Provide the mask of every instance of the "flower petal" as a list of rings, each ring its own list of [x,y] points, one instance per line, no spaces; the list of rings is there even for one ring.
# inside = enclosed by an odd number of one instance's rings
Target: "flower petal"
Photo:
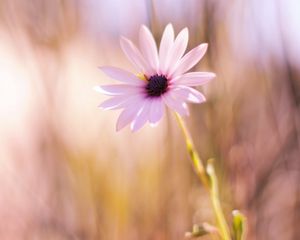
[[[176,99],[171,96],[171,94],[165,94],[164,96],[163,94],[163,99],[166,105],[170,108],[178,113],[182,116],[190,115],[189,114],[189,110],[188,112],[187,104],[183,101],[180,99]]]
[[[199,62],[206,52],[208,45],[207,43],[203,43],[205,44],[200,44],[200,45],[194,48],[190,51],[179,61],[178,66],[177,66],[173,75],[176,76],[182,74],[186,72],[196,65]]]
[[[159,49],[159,68],[162,74],[166,74],[167,69],[167,65],[169,57],[170,49],[172,48],[174,41],[174,32],[172,24],[168,24],[165,29],[162,37]]]
[[[127,71],[115,67],[103,66],[104,67],[99,67],[104,73],[110,77],[119,81],[134,85],[142,86],[144,83],[143,81],[133,74]]]
[[[145,101],[144,105],[138,115],[132,123],[131,125],[131,129],[132,131],[136,131],[143,127],[149,118],[149,113],[151,105],[151,102],[147,101]]]
[[[173,79],[171,82],[175,85],[181,85],[192,86],[196,86],[203,85],[207,83],[216,76],[214,73],[210,72],[190,72],[178,77]]]
[[[94,87],[94,90],[103,94],[112,96],[123,95],[134,94],[141,93],[143,88],[136,86],[121,84],[116,84],[114,85],[106,85],[98,86]]]
[[[128,98],[127,94],[126,96],[117,96],[104,101],[104,102],[101,103],[98,107],[105,110],[115,109],[120,108],[120,107]]]
[[[158,58],[157,47],[154,39],[152,34],[149,29],[145,26],[143,25],[140,29],[139,40],[141,51],[142,53],[145,57],[149,64],[152,68],[153,72],[156,72],[158,65]]]
[[[148,65],[145,59],[141,54],[137,47],[128,39],[124,37],[121,37],[120,42],[121,47],[126,56],[138,70],[144,73],[146,73],[152,68],[149,68],[149,63]]]
[[[138,102],[142,101],[143,99],[143,97],[142,96],[138,94],[139,95],[125,95],[115,96],[101,103],[98,107],[103,109],[106,110],[110,110],[114,109],[125,108],[129,106],[134,105]]]
[[[201,103],[206,101],[206,99],[204,95],[200,92],[192,88],[183,86],[181,86],[177,88],[171,90],[171,94],[173,98],[178,99],[180,99],[184,101],[187,101],[195,103]]]
[[[153,99],[152,100],[150,110],[149,117],[149,121],[151,125],[156,125],[162,117],[163,116],[164,108],[163,108],[164,106],[161,98],[155,98]]]
[[[186,28],[184,28],[178,35],[176,38],[171,50],[168,65],[168,74],[169,76],[172,71],[173,73],[173,69],[176,68],[178,62],[183,55],[186,49],[188,42],[188,29]]]
[[[121,130],[123,128],[128,125],[128,124],[134,120],[141,110],[142,107],[144,102],[138,102],[134,105],[131,105],[124,109],[121,113],[117,121],[116,128],[117,131]]]

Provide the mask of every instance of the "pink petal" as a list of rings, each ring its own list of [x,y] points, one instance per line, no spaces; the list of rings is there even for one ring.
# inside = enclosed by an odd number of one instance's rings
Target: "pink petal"
[[[181,86],[179,87],[174,89],[172,89],[170,94],[171,94],[173,98],[178,99],[180,99],[184,101],[187,101],[195,103],[201,103],[206,101],[206,99],[204,95],[198,91],[192,88]]]
[[[173,70],[177,65],[178,62],[183,55],[186,49],[188,41],[188,29],[186,28],[184,28],[178,35],[175,40],[174,44],[172,47],[170,55],[170,60],[168,64],[168,73],[173,72]]]
[[[207,83],[216,76],[214,73],[210,72],[190,72],[176,78],[171,81],[174,85],[181,85],[192,86],[196,86],[203,85]]]
[[[98,107],[103,109],[105,110],[109,110],[123,108],[133,105],[134,105],[138,102],[142,101],[143,99],[144,98],[140,95],[119,95],[121,96],[116,96],[109,99],[101,103]]]
[[[154,73],[157,69],[158,65],[158,58],[157,47],[154,39],[152,34],[149,29],[145,26],[144,25],[140,28],[139,41],[141,50],[147,61],[148,61],[152,68],[152,69]]]
[[[138,70],[144,73],[146,73],[149,71],[149,67],[143,56],[141,54],[137,47],[128,39],[124,37],[121,37],[120,42],[121,47],[126,56]]]
[[[122,84],[114,84],[116,85],[112,85],[98,86],[94,87],[94,90],[103,94],[108,95],[114,96],[118,95],[133,94],[141,93],[143,89],[143,88],[135,86]]]
[[[154,125],[159,122],[160,119],[162,118],[164,110],[164,106],[161,98],[155,98],[153,99],[152,99],[150,111],[149,116],[149,122],[153,125]]]
[[[126,96],[117,96],[109,99],[101,103],[98,107],[103,109],[105,110],[116,109],[121,107],[124,102],[128,99],[128,98],[127,94]]]
[[[172,24],[168,24],[165,29],[161,40],[159,51],[159,69],[160,69],[162,74],[165,74],[167,70],[167,65],[169,57],[170,49],[172,48],[174,40],[174,32]]]
[[[180,99],[176,99],[174,98],[169,94],[165,94],[164,96],[163,94],[163,99],[166,105],[170,108],[178,113],[182,116],[189,115],[189,112],[186,103]]]
[[[144,102],[138,102],[134,105],[129,106],[123,110],[119,117],[117,121],[116,130],[118,131],[125,127],[126,126],[136,118],[136,117],[139,113]]]
[[[199,62],[206,52],[208,44],[204,43],[205,44],[200,44],[200,45],[194,48],[190,51],[180,60],[176,69],[173,75],[176,76],[182,74],[186,72],[196,65]]]
[[[131,73],[126,71],[119,68],[114,67],[105,66],[99,68],[107,75],[112,78],[122,82],[129,83],[129,84],[141,86],[144,85],[144,81],[138,78],[138,77]]]
[[[149,117],[149,113],[151,105],[151,102],[147,101],[145,101],[144,105],[138,115],[132,123],[131,126],[132,131],[136,131],[140,129],[140,128],[144,126],[147,121]]]

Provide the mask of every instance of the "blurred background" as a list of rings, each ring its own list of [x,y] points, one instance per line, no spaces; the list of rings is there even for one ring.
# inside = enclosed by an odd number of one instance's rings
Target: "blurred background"
[[[114,82],[96,68],[102,65],[111,65],[133,70],[119,47],[119,36],[123,35],[136,41],[140,24],[146,24],[152,30],[158,43],[165,25],[170,22],[174,25],[176,33],[186,25],[189,29],[189,50],[202,42],[209,42],[208,52],[195,69],[216,72],[217,78],[201,89],[206,94],[208,101],[201,105],[190,105],[191,116],[186,119],[202,159],[215,158],[220,182],[223,208],[230,222],[232,209],[240,209],[248,218],[248,239],[300,240],[300,108],[300,2],[296,0],[240,0],[163,0],[102,1],[98,0],[0,0],[0,231],[0,239],[7,240],[23,239],[130,240],[169,240],[184,239],[184,233],[190,230],[194,223],[215,223],[208,197],[192,170],[181,134],[171,113],[167,113],[156,129],[146,126],[137,133],[131,133],[128,128],[116,134],[114,127],[119,111],[103,111],[96,108],[105,98],[91,89],[96,85]]]

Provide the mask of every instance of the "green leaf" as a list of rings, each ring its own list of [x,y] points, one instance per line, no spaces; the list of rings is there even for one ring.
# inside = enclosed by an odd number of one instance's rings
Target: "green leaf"
[[[219,234],[218,229],[214,226],[206,222],[201,225],[195,224],[193,226],[192,232],[187,232],[185,235],[186,237],[191,238],[195,238],[203,236],[209,234]]]
[[[200,226],[196,224],[194,224],[192,231],[193,232],[188,232],[184,235],[189,238],[194,238],[203,236],[209,233],[210,232],[207,232],[203,226]]]
[[[236,210],[235,210],[232,212],[233,216],[233,229],[234,239],[237,240],[244,240],[245,238],[246,219],[246,218],[240,211]]]

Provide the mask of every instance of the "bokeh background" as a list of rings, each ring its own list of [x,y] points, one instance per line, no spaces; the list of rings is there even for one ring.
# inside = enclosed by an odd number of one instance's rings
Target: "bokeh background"
[[[118,46],[120,34],[137,41],[138,30],[141,24],[149,26],[155,35],[158,43],[165,25],[170,22],[174,25],[176,32],[187,25],[190,37],[189,50],[202,42],[209,42],[209,49],[205,57],[195,69],[213,71],[218,77],[202,89],[209,101],[201,105],[190,105],[191,116],[186,119],[202,159],[215,158],[221,188],[222,202],[227,218],[231,220],[231,210],[238,208],[248,217],[248,239],[300,240],[300,108],[300,2],[296,0],[218,0],[134,0],[130,1],[116,0],[105,1],[97,0],[0,0],[0,240],[26,239],[127,240],[169,240],[184,239],[184,233],[190,230],[193,223],[214,222],[209,199],[192,171],[181,134],[171,113],[167,113],[156,129],[146,126],[137,133],[131,133],[128,128],[116,134],[115,127],[118,111],[100,111],[96,106],[106,98],[91,90],[94,85],[114,83],[96,68],[102,65],[113,65],[133,70]]]

